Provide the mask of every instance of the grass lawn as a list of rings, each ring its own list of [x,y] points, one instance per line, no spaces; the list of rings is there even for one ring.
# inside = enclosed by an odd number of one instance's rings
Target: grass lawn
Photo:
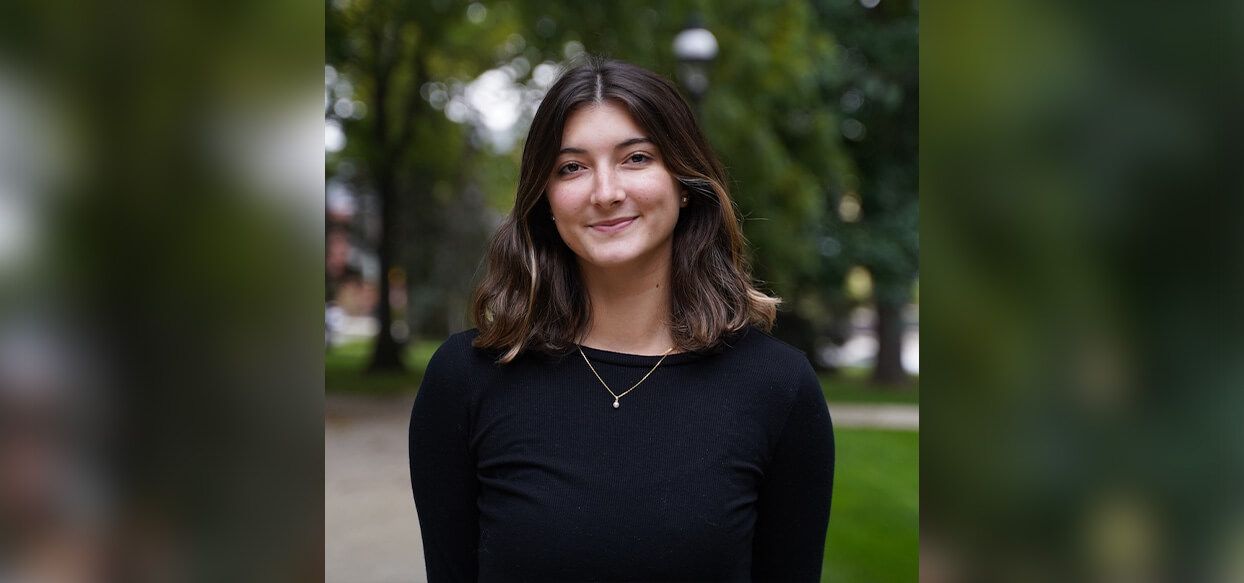
[[[892,403],[919,404],[919,376],[912,376],[909,385],[876,387],[869,383],[870,370],[863,368],[842,368],[838,374],[818,374],[823,393],[828,401],[843,402]]]
[[[403,359],[407,367],[407,373],[385,373],[369,374],[365,372],[371,353],[371,342],[355,343],[330,348],[325,355],[325,392],[336,393],[376,395],[387,395],[410,394],[416,392],[428,361],[439,346],[441,341],[420,341],[408,345]]]
[[[837,583],[897,583],[917,581],[919,564],[919,486],[918,482],[919,432],[861,429],[837,429],[836,434],[836,462],[834,490],[830,521],[825,546],[822,581]]]

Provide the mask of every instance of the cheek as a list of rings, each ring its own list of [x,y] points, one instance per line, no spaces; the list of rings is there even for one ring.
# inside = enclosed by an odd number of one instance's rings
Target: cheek
[[[637,179],[630,187],[633,196],[649,206],[664,206],[670,204],[677,205],[678,195],[679,190],[676,182],[669,175],[663,176],[647,176]]]
[[[546,194],[546,198],[549,204],[550,212],[553,218],[553,225],[556,231],[563,242],[568,242],[571,240],[567,235],[574,235],[570,228],[574,220],[575,211],[570,203],[570,198],[565,196],[563,192],[556,192],[550,189]]]
[[[555,223],[557,233],[562,242],[569,247],[574,248],[574,245],[573,233],[568,233],[560,221]]]
[[[546,198],[549,203],[551,211],[555,216],[563,216],[568,214],[575,213],[580,205],[578,201],[582,198],[573,188],[566,185],[561,185],[556,188],[549,188],[546,192]]]

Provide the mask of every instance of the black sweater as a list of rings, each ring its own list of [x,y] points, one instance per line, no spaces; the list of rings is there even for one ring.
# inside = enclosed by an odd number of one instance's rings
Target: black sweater
[[[614,409],[613,399],[576,351],[556,356],[528,354],[506,365],[493,364],[497,355],[470,347],[477,331],[456,334],[443,344],[429,363],[413,408],[409,438],[411,477],[430,581],[819,581],[831,496],[834,450],[830,417],[817,380],[802,353],[758,330],[748,330],[736,336],[725,350],[714,354],[673,354]],[[653,367],[659,358],[585,349],[586,355],[616,394],[631,386]]]

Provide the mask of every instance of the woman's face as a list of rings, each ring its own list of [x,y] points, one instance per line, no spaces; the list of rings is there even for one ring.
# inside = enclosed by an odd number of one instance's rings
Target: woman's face
[[[633,120],[625,108],[612,102],[584,106],[572,113],[565,124],[560,152],[546,191],[558,232],[585,269],[632,268],[658,267],[668,264],[671,256],[673,233],[682,204],[680,184],[666,168],[662,153]]]

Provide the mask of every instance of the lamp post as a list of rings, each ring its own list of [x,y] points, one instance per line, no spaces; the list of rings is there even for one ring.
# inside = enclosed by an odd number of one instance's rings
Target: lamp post
[[[688,25],[676,35],[673,44],[673,52],[679,62],[678,73],[679,81],[690,96],[698,117],[701,100],[708,88],[708,67],[717,56],[718,46],[715,36],[703,26],[699,18],[694,15],[688,19]]]

